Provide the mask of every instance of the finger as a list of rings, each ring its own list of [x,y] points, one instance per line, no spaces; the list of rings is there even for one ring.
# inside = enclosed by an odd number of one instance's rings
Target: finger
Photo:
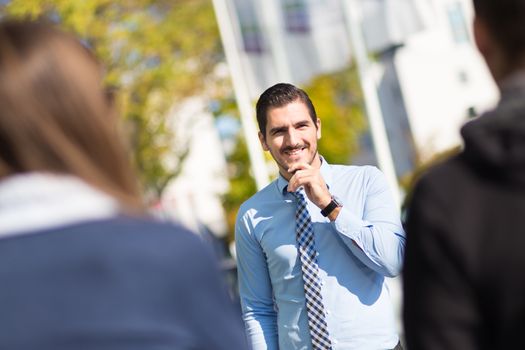
[[[297,179],[295,173],[290,179],[288,185],[288,192],[295,192],[299,186],[297,184]]]
[[[313,183],[314,185],[316,182],[315,178],[315,174],[309,173],[311,172],[300,170],[302,171],[297,171],[292,177],[289,182],[288,186],[288,190],[291,192],[295,192],[298,188],[302,186],[307,187],[311,187]]]
[[[290,178],[288,185],[288,190],[289,192],[293,192],[297,191],[298,188],[307,184],[308,182],[308,174],[306,170],[297,170],[294,175]]]
[[[288,170],[289,173],[294,173],[298,171],[298,170],[311,169],[312,169],[312,166],[306,163],[296,163],[298,164],[293,164]]]

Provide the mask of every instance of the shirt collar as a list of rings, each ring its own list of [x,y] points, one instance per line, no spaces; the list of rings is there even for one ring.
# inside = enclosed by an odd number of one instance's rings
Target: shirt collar
[[[332,172],[330,164],[321,156],[320,155],[321,165],[320,170],[323,177],[323,178],[330,189],[332,182]],[[286,180],[279,172],[279,176],[277,180],[277,186],[280,194],[284,196],[288,195],[287,194],[287,190],[286,189],[288,185],[288,180]]]
[[[0,238],[7,236],[43,230],[75,223],[76,222],[103,219],[117,215],[120,209],[117,200],[86,183],[82,180],[73,176],[43,173],[27,173],[14,175],[0,180]]]

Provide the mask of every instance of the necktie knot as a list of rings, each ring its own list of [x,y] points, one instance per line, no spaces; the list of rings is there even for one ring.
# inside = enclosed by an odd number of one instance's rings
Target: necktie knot
[[[300,188],[295,191],[296,192],[291,192],[297,200],[301,202],[301,201],[305,201],[305,197],[303,193],[304,191],[304,189],[302,188]]]

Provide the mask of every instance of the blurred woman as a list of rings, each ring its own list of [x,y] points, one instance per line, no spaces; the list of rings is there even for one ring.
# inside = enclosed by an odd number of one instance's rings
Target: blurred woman
[[[240,319],[231,305],[211,253],[195,235],[178,226],[158,223],[146,218],[134,175],[128,161],[128,155],[120,141],[117,122],[103,89],[101,69],[91,53],[79,41],[47,24],[7,20],[0,25],[0,349],[243,349],[245,345]]]

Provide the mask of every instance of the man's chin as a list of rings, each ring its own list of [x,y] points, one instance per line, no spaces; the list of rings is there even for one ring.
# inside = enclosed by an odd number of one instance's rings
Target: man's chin
[[[284,163],[290,166],[300,163],[302,163],[306,162],[304,155],[297,155],[295,156],[287,156],[283,159]]]
[[[298,160],[292,161],[288,161],[284,162],[286,169],[284,170],[286,170],[292,167],[293,166],[301,163],[301,161],[299,158]]]

